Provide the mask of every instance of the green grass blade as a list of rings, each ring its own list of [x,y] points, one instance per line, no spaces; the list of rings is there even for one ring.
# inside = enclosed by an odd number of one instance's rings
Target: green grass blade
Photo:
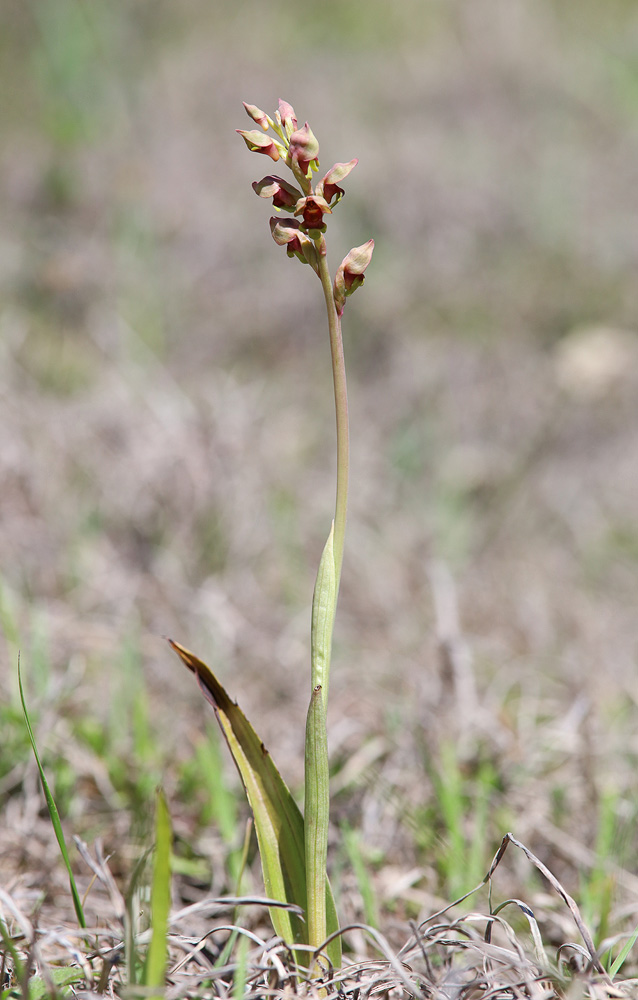
[[[610,978],[613,980],[626,960],[635,943],[638,939],[638,928],[637,926],[633,933],[620,952],[612,964],[609,970]]]
[[[359,833],[346,824],[342,828],[343,841],[356,881],[363,903],[364,917],[366,924],[376,929],[380,927],[379,910],[373,886],[362,849]]]
[[[593,929],[595,945],[599,948],[603,940],[607,937],[613,902],[616,879],[608,869],[607,859],[614,856],[617,824],[618,792],[612,788],[604,791],[598,805],[597,830],[595,849],[596,863],[584,879],[581,891],[583,919]]]
[[[4,965],[5,959],[5,955],[10,955],[13,963],[13,979],[19,983],[23,983],[26,979],[24,967],[21,959],[14,945],[8,928],[3,918],[0,917],[0,936],[4,949],[4,953],[2,956],[2,964],[6,976],[7,971]],[[8,990],[2,992],[9,994]]]
[[[313,690],[307,719],[305,753],[305,860],[308,903],[307,907],[308,943],[314,948],[318,948],[327,937],[326,896],[326,876],[329,810],[329,776],[326,719],[322,689],[320,685]]]
[[[146,887],[144,883],[144,875],[148,858],[152,848],[147,848],[138,859],[131,875],[125,899],[124,944],[124,955],[126,974],[126,983],[128,987],[136,986],[140,980],[141,964],[138,949],[138,940],[140,916],[144,891]]]
[[[21,677],[20,661],[18,659],[18,681],[19,691],[26,727],[37,765],[49,813],[64,864],[67,870],[73,903],[78,923],[81,928],[86,928],[86,922],[81,901],[74,878],[58,811],[52,794],[50,790],[37,748],[26,705]]]
[[[145,985],[152,988],[163,988],[165,984],[167,957],[167,938],[170,908],[171,882],[171,845],[172,839],[170,815],[163,791],[159,789],[157,795],[155,833],[155,843],[151,892],[151,939],[146,957],[145,976]]]
[[[253,821],[249,820],[246,826],[243,845],[235,887],[235,896],[241,897],[241,885],[244,872],[248,862],[248,856],[253,825]],[[223,949],[220,952],[214,964],[215,969],[225,965],[233,951],[239,933],[236,928],[231,934]],[[240,918],[240,907],[235,907],[233,914],[233,924],[239,925]]]
[[[189,651],[176,642],[168,641],[187,668],[196,675],[202,692],[213,706],[245,788],[254,817],[267,895],[278,901],[296,905],[306,912],[305,844],[303,816],[265,747],[246,717],[206,665]],[[290,945],[308,943],[305,923],[293,913],[273,908],[270,912],[275,931]],[[336,909],[331,889],[326,883],[328,931],[337,930]],[[327,948],[329,959],[336,968],[340,967],[340,944],[338,939]]]
[[[236,798],[224,780],[222,756],[223,751],[218,734],[210,731],[208,739],[203,739],[196,747],[195,756],[208,797],[205,818],[208,822],[214,822],[227,846],[234,843],[238,820]]]
[[[440,771],[435,777],[435,783],[441,816],[445,824],[446,830],[447,849],[440,859],[450,895],[454,898],[460,896],[467,888],[468,882],[466,868],[466,845],[463,826],[466,808],[466,799],[464,795],[464,785],[455,747],[451,742],[444,742],[440,749]]]
[[[236,959],[236,967],[233,979],[233,1000],[242,1000],[244,995],[247,981],[248,967],[248,939],[242,934],[237,948]]]

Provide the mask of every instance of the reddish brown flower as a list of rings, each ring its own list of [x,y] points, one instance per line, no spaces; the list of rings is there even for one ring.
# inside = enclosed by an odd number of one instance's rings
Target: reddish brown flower
[[[323,222],[323,215],[332,212],[326,200],[319,195],[309,195],[301,200],[297,205],[294,215],[302,215],[305,228],[311,230],[325,230],[325,226]]]
[[[300,190],[280,177],[274,175],[270,175],[257,182],[253,182],[252,186],[258,196],[265,198],[273,198],[273,207],[280,208],[294,208],[303,196]]]
[[[358,159],[356,158],[346,163],[337,163],[331,169],[317,185],[316,190],[317,194],[322,195],[329,204],[336,195],[336,200],[335,204],[343,197],[344,191],[337,183],[345,178],[358,163]]]
[[[371,259],[374,248],[374,240],[370,239],[366,244],[352,249],[340,264],[335,276],[334,287],[334,300],[338,315],[342,316],[346,297],[352,294],[364,281],[364,273]]]
[[[241,135],[250,150],[256,152],[263,153],[271,157],[275,162],[279,160],[282,155],[285,155],[285,151],[282,145],[268,136],[256,130],[245,131],[237,129],[236,132]]]

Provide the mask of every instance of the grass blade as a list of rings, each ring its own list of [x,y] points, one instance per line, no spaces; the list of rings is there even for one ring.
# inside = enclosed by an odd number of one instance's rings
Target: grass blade
[[[635,943],[638,939],[638,928],[637,926],[633,933],[624,946],[610,967],[609,972],[610,978],[613,980],[626,960]]]
[[[5,965],[6,955],[10,956],[13,964],[12,977],[18,983],[26,981],[25,970],[21,959],[15,947],[9,930],[2,917],[0,917],[0,936],[4,950],[2,957],[2,963],[3,981],[10,981],[12,975],[7,969]]]
[[[344,846],[354,874],[363,905],[365,923],[371,927],[378,930],[380,925],[379,910],[372,882],[364,855],[359,834],[348,825],[344,824],[341,829]]]
[[[193,654],[178,643],[168,640],[186,667],[194,673],[207,700],[212,704],[245,788],[254,817],[266,892],[271,898],[300,907],[305,912],[307,903],[306,890],[304,821],[300,810],[262,742],[242,711],[230,697],[209,668]],[[305,923],[293,913],[272,908],[270,913],[275,931],[290,945],[308,943]],[[326,907],[328,931],[338,929],[336,910],[330,886],[326,881]],[[337,969],[341,962],[340,942],[338,937],[327,949],[329,959]]]
[[[233,1000],[242,1000],[244,995],[247,981],[248,971],[248,939],[242,934],[238,945],[236,961],[237,963],[233,979]]]
[[[243,876],[248,860],[248,854],[250,845],[251,833],[253,826],[253,821],[249,820],[246,826],[243,845],[235,887],[235,896],[241,897],[241,885]],[[228,940],[219,954],[214,964],[216,969],[225,965],[231,955],[240,931],[236,929],[232,931]],[[238,925],[240,920],[240,907],[235,907],[232,920],[233,924]]]
[[[80,928],[86,928],[86,922],[80,897],[74,878],[58,811],[52,794],[50,790],[37,748],[26,705],[21,677],[20,661],[18,658],[18,681],[19,691],[26,727],[35,758],[46,801],[47,806],[62,858],[68,873],[69,883],[75,911]]]
[[[167,957],[167,937],[170,908],[171,882],[171,845],[172,839],[170,815],[163,791],[158,788],[156,807],[155,842],[151,891],[151,939],[146,957],[145,978],[145,985],[152,988],[163,988],[165,984]]]

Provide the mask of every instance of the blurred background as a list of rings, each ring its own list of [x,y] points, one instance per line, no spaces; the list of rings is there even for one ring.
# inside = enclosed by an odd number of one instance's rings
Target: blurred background
[[[0,590],[5,745],[0,781],[5,810],[4,855],[13,873],[26,866],[11,837],[40,815],[24,791],[37,787],[15,707],[17,649],[63,814],[83,837],[111,836],[120,863],[136,810],[163,780],[197,880],[224,887],[224,869],[207,869],[215,841],[204,778],[193,767],[207,740],[208,708],[160,637],[170,634],[205,658],[239,700],[295,790],[302,779],[311,589],[334,503],[334,424],[329,353],[319,287],[311,271],[286,258],[269,236],[269,208],[250,188],[273,164],[248,153],[234,128],[251,128],[242,100],[273,112],[282,96],[319,138],[321,167],[359,157],[328,231],[332,269],[349,249],[373,237],[377,244],[364,289],[348,302],[343,323],[350,390],[352,461],[350,518],[335,644],[330,717],[336,823],[356,828],[380,906],[404,916],[481,878],[505,829],[529,843],[599,915],[602,900],[635,906],[637,717],[638,419],[638,7],[629,0],[507,0],[351,0],[347,3],[55,0],[5,0],[0,11]],[[366,896],[353,882],[349,905],[356,916]],[[350,877],[336,834],[333,864]],[[237,778],[221,756],[230,790]]]

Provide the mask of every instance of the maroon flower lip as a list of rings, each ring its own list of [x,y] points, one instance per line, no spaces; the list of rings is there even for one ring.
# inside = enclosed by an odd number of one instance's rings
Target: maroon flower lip
[[[320,230],[325,227],[323,223],[323,214],[331,214],[332,211],[324,197],[314,194],[301,199],[298,203],[294,211],[295,216],[302,215],[305,227],[310,230]]]

